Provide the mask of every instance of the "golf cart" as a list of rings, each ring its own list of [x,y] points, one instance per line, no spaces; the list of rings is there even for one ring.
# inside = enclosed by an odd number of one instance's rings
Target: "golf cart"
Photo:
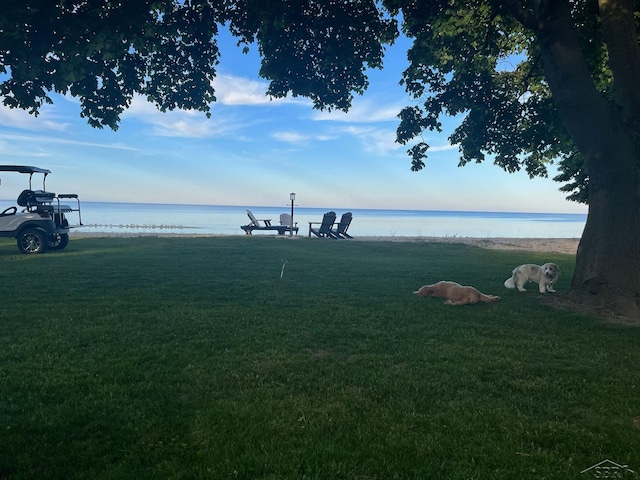
[[[78,226],[82,225],[80,213],[80,202],[77,194],[56,194],[52,192],[47,192],[45,187],[46,179],[51,172],[46,169],[30,166],[0,165],[0,172],[15,172],[29,175],[29,188],[21,192],[16,201],[21,210],[14,206],[9,207],[0,213],[0,237],[12,237],[17,239],[17,246],[22,253],[42,253],[49,249],[54,250],[60,250],[65,248],[69,241],[70,226],[65,214],[76,211],[78,215]],[[42,190],[32,190],[33,174],[43,174]],[[76,203],[73,207],[61,204],[61,199],[67,199]]]

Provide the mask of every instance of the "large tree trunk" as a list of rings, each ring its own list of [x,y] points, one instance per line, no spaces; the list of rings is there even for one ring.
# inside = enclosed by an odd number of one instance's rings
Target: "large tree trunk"
[[[622,145],[611,145],[612,149],[609,154],[613,160],[606,164],[615,164],[613,171],[590,166],[589,212],[587,222],[578,249],[572,284],[573,298],[587,307],[595,307],[619,316],[640,320],[640,171],[637,150],[630,151]]]
[[[633,120],[633,110],[617,106],[604,99],[596,89],[586,66],[572,22],[568,1],[541,0],[533,27],[540,43],[547,78],[560,116],[569,134],[584,157],[586,170],[589,176],[589,215],[576,257],[576,266],[572,282],[572,299],[588,307],[605,309],[619,316],[640,320],[640,135]],[[618,82],[616,95],[621,101],[620,88]],[[625,99],[634,104],[631,96]],[[631,71],[622,73],[632,75]]]

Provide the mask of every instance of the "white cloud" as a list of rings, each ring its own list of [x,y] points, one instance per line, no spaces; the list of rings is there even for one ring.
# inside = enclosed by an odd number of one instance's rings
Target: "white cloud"
[[[248,106],[257,106],[287,104],[296,104],[309,105],[309,101],[291,97],[281,98],[275,99],[266,95],[268,87],[268,82],[261,80],[251,80],[246,78],[235,76],[222,74],[217,76],[213,82],[217,102],[223,105]]]
[[[43,105],[38,116],[31,114],[24,110],[11,108],[4,106],[0,106],[0,125],[4,126],[29,130],[41,130],[64,131],[68,128],[69,123],[63,122],[53,113],[53,107],[49,105]]]
[[[139,149],[118,143],[101,143],[80,141],[71,139],[53,137],[49,136],[37,135],[8,134],[0,133],[0,139],[10,140],[23,144],[22,149],[25,143],[30,146],[45,144],[45,145],[53,143],[67,145],[73,145],[110,149],[134,151]],[[21,154],[24,156],[46,156],[49,154],[45,152],[28,153],[25,151]],[[1,142],[0,146],[9,149],[12,145],[8,142]],[[14,150],[11,155],[21,155]]]
[[[267,89],[267,83],[265,82],[227,75],[218,75],[213,82],[216,97],[218,102],[225,105],[263,105],[271,103],[270,99],[265,93]]]
[[[428,150],[428,152],[436,152],[452,150],[459,148],[457,144],[455,145],[448,144],[446,145],[434,146],[430,146]]]
[[[363,100],[355,99],[352,107],[348,112],[338,111],[319,111],[312,116],[312,119],[318,121],[327,121],[357,123],[372,123],[393,121],[398,122],[398,115],[403,107],[401,104],[383,104],[371,99]]]
[[[16,148],[14,144],[10,142],[4,141],[0,141],[0,154],[6,157],[20,157],[29,158],[46,157],[52,155],[46,152],[29,150],[24,148]]]
[[[336,138],[335,136],[324,134],[316,134],[310,135],[297,132],[293,131],[283,131],[279,132],[276,132],[271,135],[272,138],[279,141],[294,144],[305,144],[311,141],[320,141],[322,142],[331,140]]]
[[[275,140],[297,145],[305,145],[313,141],[323,142],[328,141],[335,140],[346,135],[355,138],[362,146],[365,152],[385,155],[404,147],[406,147],[395,142],[396,135],[394,130],[367,126],[350,125],[338,129],[334,129],[332,134],[323,133],[319,134],[306,134],[290,130],[275,132],[270,136]]]
[[[212,105],[212,116],[208,119],[203,112],[188,110],[176,110],[164,112],[160,112],[155,105],[149,102],[142,95],[135,95],[129,108],[124,112],[123,117],[135,118],[153,127],[153,134],[160,136],[194,138],[213,138],[225,136],[247,129],[249,125],[262,120],[254,116],[248,121],[246,115],[233,107],[254,107],[275,106],[285,104],[296,104],[307,105],[308,101],[289,98],[281,99],[272,99],[265,94],[267,83],[263,81],[252,80],[241,77],[226,75],[219,75],[213,83],[217,100]]]
[[[178,110],[163,112],[159,111],[155,105],[149,102],[143,96],[135,95],[129,108],[124,113],[123,118],[134,118],[152,127],[152,134],[168,137],[201,138],[213,138],[226,135],[240,128],[242,124],[228,115],[224,117],[214,115],[210,118],[206,117],[205,112]]]
[[[362,144],[364,151],[371,153],[383,155],[387,155],[395,151],[407,149],[409,145],[403,145],[396,142],[396,133],[395,129],[385,128],[379,128],[371,126],[351,125],[340,130],[344,133],[353,136]],[[430,146],[429,151],[430,153],[457,149],[457,145],[445,144],[447,145]]]
[[[282,132],[276,132],[272,134],[272,138],[279,141],[283,142],[299,144],[297,143],[305,143],[311,139],[308,135],[304,135],[300,133],[291,131],[284,131]]]
[[[394,130],[364,126],[348,126],[341,131],[356,138],[362,145],[364,150],[369,153],[382,154],[387,154],[405,147],[395,142],[396,135]]]
[[[211,138],[223,136],[233,132],[236,128],[233,123],[228,119],[207,119],[202,113],[193,115],[193,112],[169,112],[160,116],[155,116],[150,123],[153,125],[153,133],[160,136],[171,137],[198,138]]]

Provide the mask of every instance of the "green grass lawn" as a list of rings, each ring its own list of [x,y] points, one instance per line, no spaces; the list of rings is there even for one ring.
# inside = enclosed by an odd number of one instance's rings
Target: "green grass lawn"
[[[246,237],[72,239],[66,251],[30,256],[18,254],[14,240],[0,240],[0,479],[492,479],[585,479],[595,474],[579,472],[607,458],[640,473],[640,329],[616,325],[542,305],[534,284],[526,294],[504,288],[502,284],[516,264],[554,262],[563,269],[557,293],[567,290],[573,269],[572,255],[495,251],[454,244],[342,241],[256,236]],[[451,279],[503,297],[499,303],[455,307],[411,294],[422,284]]]

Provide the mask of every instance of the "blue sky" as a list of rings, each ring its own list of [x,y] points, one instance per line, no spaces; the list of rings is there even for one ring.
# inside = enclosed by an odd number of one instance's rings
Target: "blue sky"
[[[201,112],[161,112],[139,97],[124,115],[118,131],[92,129],[79,115],[79,103],[73,98],[53,95],[54,104],[45,106],[38,117],[0,106],[0,155],[2,164],[34,165],[53,170],[46,188],[61,193],[77,192],[84,201],[99,201],[261,206],[288,205],[290,192],[297,192],[296,204],[303,207],[575,213],[586,213],[586,207],[565,200],[558,183],[551,180],[556,171],[552,168],[550,178],[530,180],[524,172],[509,175],[489,162],[457,167],[459,152],[447,139],[458,120],[444,119],[444,133],[425,132],[424,137],[431,147],[424,170],[411,173],[407,147],[394,143],[399,110],[412,102],[398,82],[406,65],[406,39],[387,49],[383,71],[370,71],[370,87],[364,96],[356,96],[350,113],[315,111],[308,100],[300,98],[272,100],[265,96],[266,82],[258,77],[259,61],[254,44],[249,55],[242,54],[228,33],[220,37],[222,56],[215,84],[217,100],[209,120]],[[3,175],[0,198],[11,198],[26,185],[24,176]]]

